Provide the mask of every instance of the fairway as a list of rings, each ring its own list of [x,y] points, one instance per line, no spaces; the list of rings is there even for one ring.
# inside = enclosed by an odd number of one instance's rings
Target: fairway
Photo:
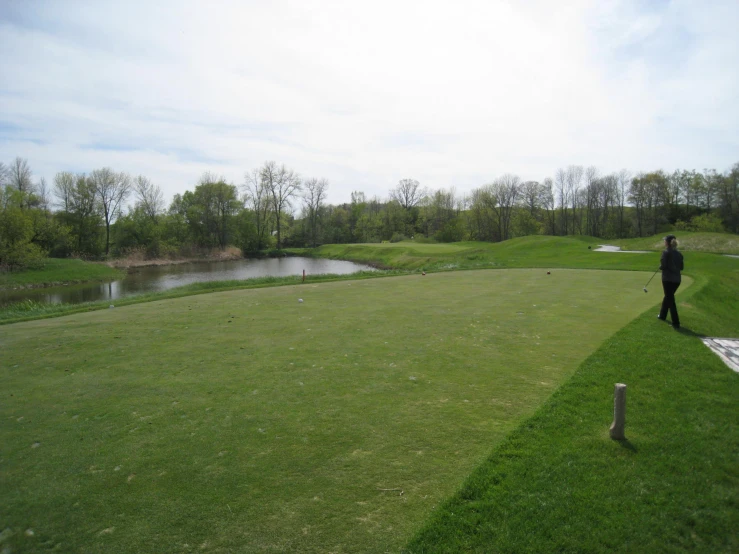
[[[281,552],[397,552],[441,501],[453,494],[490,451],[521,419],[532,414],[596,347],[639,314],[661,301],[658,283],[646,295],[641,291],[650,273],[585,270],[512,269],[442,273],[213,293],[0,327],[0,489],[3,497],[0,519],[24,551],[127,552]],[[604,431],[611,422],[605,413]]]

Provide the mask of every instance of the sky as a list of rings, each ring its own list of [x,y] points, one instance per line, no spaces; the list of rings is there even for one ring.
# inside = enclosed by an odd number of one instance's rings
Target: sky
[[[60,0],[0,0],[0,160],[7,164],[17,156],[27,159],[37,180],[43,176],[50,185],[59,171],[87,172],[103,167],[149,177],[163,192],[166,200],[193,188],[206,170],[243,185],[245,173],[273,159],[303,176],[328,179],[328,203],[349,203],[352,190],[385,199],[400,179],[413,178],[432,190],[453,188],[462,195],[507,173],[539,182],[569,164],[595,166],[602,172],[715,168],[723,172],[739,161],[739,1],[722,1],[470,1],[316,1]]]

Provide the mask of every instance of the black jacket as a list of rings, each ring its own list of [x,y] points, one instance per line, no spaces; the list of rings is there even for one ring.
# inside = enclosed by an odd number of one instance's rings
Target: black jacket
[[[681,282],[681,272],[684,268],[683,257],[679,251],[674,249],[665,249],[661,255],[660,270],[662,270],[662,281],[677,283]]]

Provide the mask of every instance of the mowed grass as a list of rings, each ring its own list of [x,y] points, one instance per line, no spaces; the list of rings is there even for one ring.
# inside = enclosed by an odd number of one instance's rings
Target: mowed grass
[[[280,552],[379,552],[399,550],[505,437],[535,410],[608,338],[659,299],[640,290],[649,275],[642,272],[520,269],[503,271],[467,271],[214,293],[6,326],[0,330],[0,475],[2,535],[0,545],[13,551],[134,552]]]
[[[700,336],[739,337],[739,266],[735,260],[691,254],[685,258],[697,280],[677,297],[683,327],[679,333],[656,319],[650,309],[603,343],[533,416],[516,428],[468,478],[459,491],[439,507],[403,551],[408,553],[507,552],[739,552],[739,471],[736,464],[739,453],[739,377],[700,341]],[[613,411],[613,384],[627,383],[626,441],[610,441],[608,430]]]

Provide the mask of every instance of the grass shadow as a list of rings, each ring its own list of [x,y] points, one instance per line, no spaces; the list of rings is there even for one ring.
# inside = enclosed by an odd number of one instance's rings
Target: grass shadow
[[[690,329],[683,326],[680,327],[680,328],[676,330],[678,332],[685,335],[700,338],[706,338],[705,334],[698,333]]]
[[[616,442],[619,443],[620,446],[635,453],[639,452],[638,451],[634,444],[629,441],[629,440],[625,438],[623,439],[612,439]]]

